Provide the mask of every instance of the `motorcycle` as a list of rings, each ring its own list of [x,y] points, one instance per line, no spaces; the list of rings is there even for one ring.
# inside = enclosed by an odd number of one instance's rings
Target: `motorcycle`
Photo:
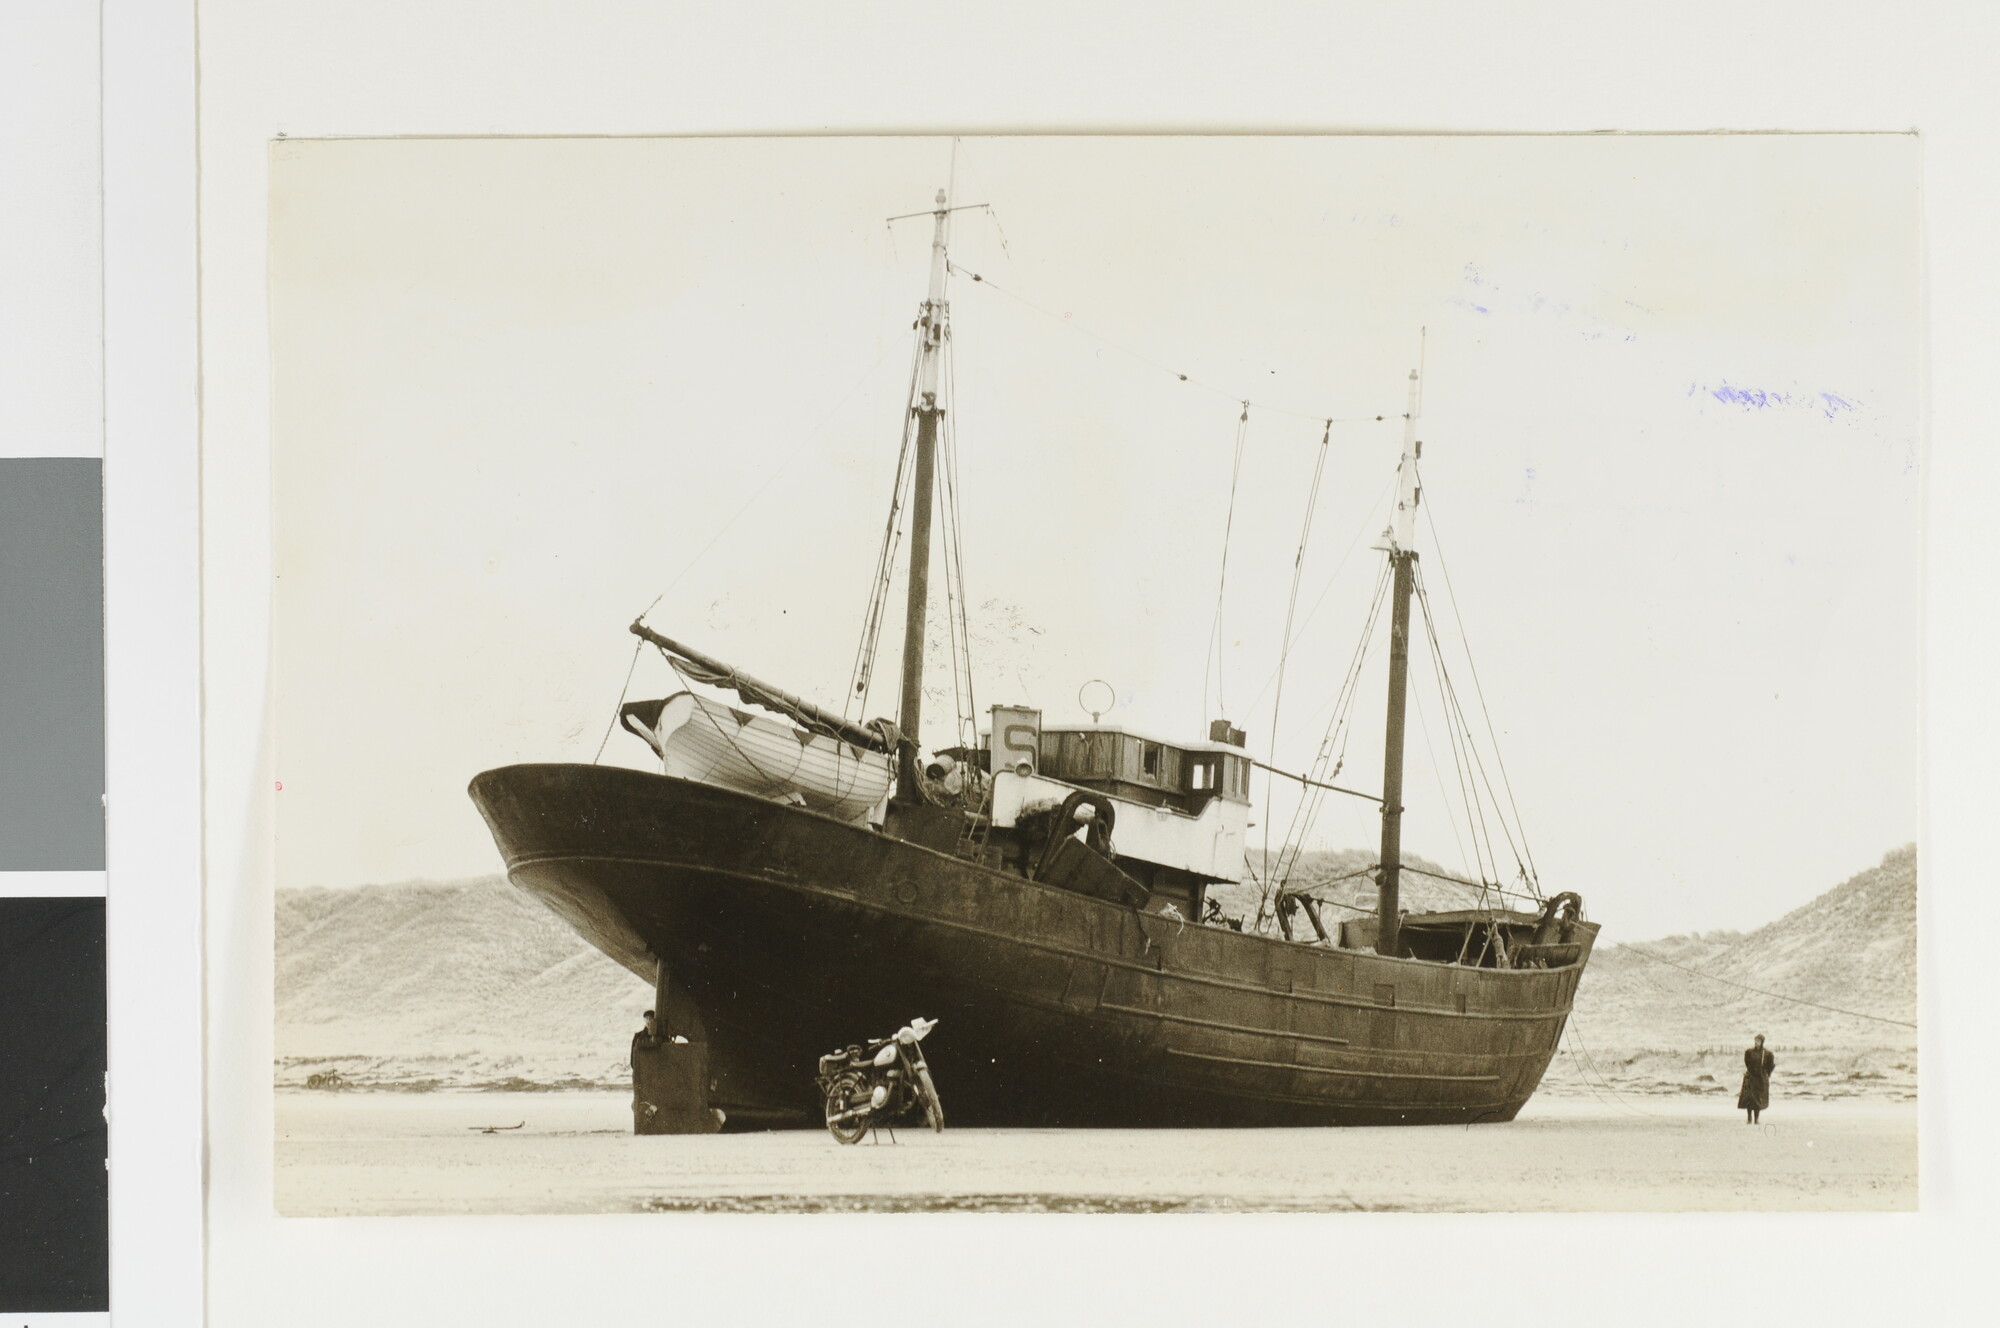
[[[827,1129],[842,1145],[856,1144],[870,1129],[902,1119],[920,1105],[927,1122],[935,1132],[943,1131],[944,1112],[920,1045],[939,1022],[918,1017],[890,1037],[848,1047],[820,1058],[817,1082],[824,1102]]]

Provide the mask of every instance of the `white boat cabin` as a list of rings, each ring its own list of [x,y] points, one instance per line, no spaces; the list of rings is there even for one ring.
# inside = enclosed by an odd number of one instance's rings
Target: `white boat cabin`
[[[1244,836],[1248,821],[1250,765],[1241,733],[1218,721],[1210,742],[1170,742],[1110,724],[1043,725],[1039,710],[995,705],[979,756],[993,777],[991,824],[996,829],[1014,828],[1020,818],[1060,803],[1074,790],[1083,789],[1107,797],[1117,809],[1112,833],[1118,866],[1169,901],[1178,901],[1191,920],[1200,906],[1206,883],[1239,879],[1243,869]]]

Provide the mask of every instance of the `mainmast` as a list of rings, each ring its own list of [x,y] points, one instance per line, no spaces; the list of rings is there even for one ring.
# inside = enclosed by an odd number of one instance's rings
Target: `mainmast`
[[[1393,591],[1390,666],[1382,803],[1377,952],[1391,957],[1398,953],[1400,924],[1400,842],[1410,618],[1416,554],[1412,546],[1415,511],[1421,497],[1416,465],[1422,446],[1415,436],[1420,384],[1418,372],[1411,370],[1405,433],[1398,475],[1396,507],[1392,521],[1378,546],[1389,555],[1394,578]]]
[[[917,426],[911,538],[899,718],[902,741],[898,753],[898,797],[905,800],[917,798],[918,737],[922,714],[922,694],[937,441],[942,409],[938,403],[940,369],[949,312],[945,296],[947,269],[946,250],[949,212],[947,191],[940,189],[936,197],[935,223],[928,293],[918,319],[919,345],[911,411]]]

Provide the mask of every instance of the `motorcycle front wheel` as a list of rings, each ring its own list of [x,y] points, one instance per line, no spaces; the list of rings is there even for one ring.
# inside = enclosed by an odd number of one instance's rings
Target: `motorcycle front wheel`
[[[866,1107],[870,1099],[870,1088],[861,1073],[850,1070],[835,1076],[826,1089],[824,1101],[827,1128],[834,1138],[843,1145],[857,1144],[865,1135],[869,1127],[865,1115],[846,1115],[852,1111]]]
[[[944,1125],[944,1114],[939,1096],[926,1066],[920,1064],[915,1069],[926,1120],[934,1132],[942,1132]]]

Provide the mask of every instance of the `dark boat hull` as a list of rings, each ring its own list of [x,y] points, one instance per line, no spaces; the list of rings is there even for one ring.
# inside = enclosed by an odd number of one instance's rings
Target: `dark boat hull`
[[[650,982],[662,958],[697,1003],[708,1032],[711,1102],[738,1124],[815,1123],[814,1071],[820,1053],[890,1031],[919,1014],[943,1021],[925,1049],[953,1124],[1074,1127],[1408,1124],[1511,1120],[1535,1090],[1556,1048],[1583,966],[1510,972],[1400,959],[1191,925],[1054,888],[834,819],[719,788],[615,767],[525,764],[481,773],[470,786],[516,884],[536,895],[601,950]],[[1595,928],[1583,923],[1584,960]]]

